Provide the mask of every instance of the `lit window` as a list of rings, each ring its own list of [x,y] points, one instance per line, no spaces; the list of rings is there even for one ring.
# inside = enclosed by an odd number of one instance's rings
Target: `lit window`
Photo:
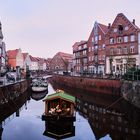
[[[135,47],[134,46],[130,46],[130,53],[134,53],[134,49]]]
[[[130,38],[131,43],[132,42],[135,41],[135,35],[131,35]]]
[[[124,42],[128,42],[128,36],[124,36]]]

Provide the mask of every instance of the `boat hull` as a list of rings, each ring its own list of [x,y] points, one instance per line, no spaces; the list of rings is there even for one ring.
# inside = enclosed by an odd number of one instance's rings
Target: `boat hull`
[[[40,93],[41,92],[46,92],[48,89],[48,87],[32,87],[32,92]]]

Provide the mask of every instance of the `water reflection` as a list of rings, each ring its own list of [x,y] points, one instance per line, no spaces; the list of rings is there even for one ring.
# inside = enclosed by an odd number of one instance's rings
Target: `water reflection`
[[[67,140],[99,140],[97,139],[104,140],[102,139],[109,140],[111,139],[116,140],[139,140],[140,136],[140,113],[138,109],[129,104],[125,100],[121,100],[112,106],[110,106],[116,99],[110,97],[110,98],[94,95],[89,94],[76,91],[76,92],[57,85],[53,85],[53,88],[50,84],[49,87],[48,94],[54,93],[54,89],[58,88],[62,89],[76,97],[77,109],[76,118],[76,122],[72,122],[69,124],[65,124],[72,132],[70,136]],[[27,95],[25,94],[16,102],[11,102],[7,105],[3,106],[0,106],[0,139],[5,140],[24,140],[28,139],[39,140],[53,140],[54,136],[48,134],[48,128],[50,132],[54,132],[61,133],[56,129],[62,130],[62,125],[56,124],[58,123],[45,122],[41,120],[42,113],[44,112],[44,104],[41,99],[40,101],[32,100],[30,97],[30,90]]]
[[[83,117],[87,119],[97,140],[107,136],[114,140],[139,140],[140,138],[140,110],[133,106],[129,104],[125,100],[121,99],[114,99],[114,97],[107,97],[89,93],[84,93],[76,91],[76,92],[71,90],[64,87],[61,87],[64,90],[77,97],[77,109]],[[61,85],[56,85],[52,83],[55,89],[56,88],[60,88],[60,86]],[[113,104],[115,100],[119,101],[114,104]]]

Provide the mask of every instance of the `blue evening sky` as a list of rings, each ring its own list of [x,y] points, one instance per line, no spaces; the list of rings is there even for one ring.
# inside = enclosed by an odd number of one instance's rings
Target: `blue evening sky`
[[[112,23],[114,19],[118,13],[124,13],[128,18],[131,22],[134,18],[136,21],[136,25],[140,26],[140,0],[4,0],[0,2],[0,20],[2,24],[2,29],[4,36],[4,40],[6,44],[6,50],[12,49],[21,48],[23,52],[29,52],[32,56],[46,57],[44,58],[52,57],[59,51],[70,53],[72,53],[72,45],[77,41],[83,40],[87,40],[93,27],[95,21],[108,25],[108,23]]]

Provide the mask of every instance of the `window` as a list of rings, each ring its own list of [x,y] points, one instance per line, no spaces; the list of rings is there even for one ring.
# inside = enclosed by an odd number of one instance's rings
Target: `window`
[[[101,55],[99,55],[99,60],[101,60]]]
[[[95,42],[99,41],[98,40],[98,36],[95,36]]]
[[[92,42],[94,42],[94,37],[92,37]]]
[[[134,46],[130,46],[130,53],[134,53],[134,49],[135,47]]]
[[[128,36],[124,36],[124,42],[128,42]]]
[[[92,46],[92,51],[94,51],[94,46]]]
[[[122,25],[118,25],[118,33],[121,34],[123,33],[123,26]]]
[[[121,54],[121,47],[118,47],[117,50],[117,54]]]
[[[128,52],[127,46],[126,45],[123,49],[124,54],[127,54]]]
[[[84,48],[87,48],[87,44],[84,44]]]
[[[101,35],[99,35],[99,40],[101,40]]]
[[[125,28],[125,30],[128,30],[129,29],[127,25]]]
[[[132,42],[135,41],[135,35],[131,35],[130,38],[131,43]]]
[[[117,43],[122,43],[123,42],[123,38],[121,37],[117,37]]]
[[[102,49],[105,49],[105,44],[103,44],[102,47]]]
[[[105,60],[105,55],[103,55],[102,58],[102,60]]]
[[[90,53],[91,47],[88,48],[88,49]]]
[[[110,48],[110,55],[113,55],[114,53],[114,48]]]
[[[114,28],[114,32],[117,32],[117,28]]]
[[[114,44],[115,43],[115,39],[114,38],[110,38],[110,44]]]
[[[79,51],[81,48],[81,46],[79,46],[78,49]]]

